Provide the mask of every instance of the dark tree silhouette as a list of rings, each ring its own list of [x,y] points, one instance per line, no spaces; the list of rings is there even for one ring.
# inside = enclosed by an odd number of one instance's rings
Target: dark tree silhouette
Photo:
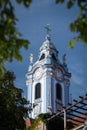
[[[16,88],[14,85],[14,83],[15,77],[13,72],[9,72],[9,71],[5,73],[0,79],[0,130],[14,130],[18,129],[20,130],[24,130],[25,126],[25,122],[23,118],[24,116],[27,112],[27,108],[25,106],[27,103],[26,99],[22,97],[22,89]]]

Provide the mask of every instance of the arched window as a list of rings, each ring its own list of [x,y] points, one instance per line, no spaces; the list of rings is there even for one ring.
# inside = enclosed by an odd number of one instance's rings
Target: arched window
[[[62,100],[62,89],[60,84],[58,82],[56,85],[56,99],[61,100]]]
[[[37,99],[41,97],[41,84],[39,83],[37,83],[35,87],[35,99]]]
[[[56,59],[56,58],[54,54],[52,54],[52,57],[55,61]]]
[[[45,54],[42,54],[40,58],[40,60],[43,60],[45,58]]]

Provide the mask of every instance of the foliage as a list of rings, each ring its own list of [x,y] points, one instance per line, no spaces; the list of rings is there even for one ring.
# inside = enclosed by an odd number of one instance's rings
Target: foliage
[[[73,48],[74,47],[74,43],[78,41],[80,41],[84,43],[85,44],[87,44],[87,0],[69,0],[66,2],[66,0],[56,0],[56,3],[64,3],[65,1],[67,4],[67,8],[70,9],[75,5],[77,5],[79,9],[79,14],[77,16],[76,20],[70,24],[70,28],[71,32],[74,32],[78,35],[72,39],[69,43],[69,47]]]
[[[27,130],[37,130],[38,126],[40,123],[41,120],[44,124],[45,126],[46,124],[47,130],[56,130],[61,129],[59,130],[64,130],[64,122],[63,118],[59,117],[60,116],[53,118],[55,119],[52,119],[48,121],[46,120],[51,117],[51,116],[53,116],[48,113],[43,113],[39,115],[37,119],[35,119],[31,126],[28,127]],[[69,130],[72,128],[73,128],[73,126],[72,122],[69,122],[68,120],[66,129]]]
[[[36,118],[38,119],[34,120],[33,124],[26,129],[28,130],[35,130],[41,120],[41,118]]]
[[[7,71],[0,79],[0,130],[13,130],[17,129],[20,130],[24,130],[25,124],[25,122],[23,118],[27,111],[27,109],[28,108],[24,107],[27,103],[26,99],[22,97],[22,90],[18,88],[15,87],[14,84],[15,77],[13,72],[11,72]]]
[[[47,118],[51,117],[52,116],[48,113],[44,113],[43,115],[43,113],[39,115],[39,118],[45,123],[47,123]]]
[[[39,115],[37,119],[35,119],[31,126],[29,126],[27,130],[36,130],[36,129],[40,122],[41,120],[45,125],[47,122],[47,118],[51,117],[50,116],[50,114],[48,113],[44,113],[43,115],[43,113]]]
[[[41,120],[44,124],[45,126],[46,124],[47,129],[50,130],[59,130],[57,129],[63,130],[64,128],[63,122],[64,122],[62,118],[58,117],[55,117],[54,119],[47,121],[47,119],[51,117],[51,116],[53,116],[48,113],[43,114],[43,113],[39,115],[37,119],[35,119],[34,123],[30,126],[29,126],[27,130],[37,130],[37,127],[39,124]]]
[[[14,9],[14,5],[13,5],[11,0],[0,0],[0,75],[4,72],[5,68],[5,62],[7,61],[11,62],[15,59],[14,58],[18,60],[18,61],[22,61],[22,56],[20,52],[20,50],[22,47],[26,49],[28,49],[29,41],[25,39],[23,39],[21,34],[16,27],[18,20],[15,15]],[[74,43],[78,41],[82,41],[83,43],[87,44],[87,1],[85,0],[68,0],[67,2],[64,0],[55,0],[57,4],[58,3],[62,3],[66,2],[67,4],[67,8],[70,9],[75,5],[79,5],[78,6],[80,13],[78,15],[76,20],[70,24],[70,28],[71,32],[74,32],[78,35],[72,39],[69,43],[69,47],[73,48],[74,47]],[[29,7],[32,1],[33,0],[14,0],[19,4],[23,4],[26,8]]]
[[[11,62],[15,59],[14,58],[18,60],[18,61],[22,61],[22,57],[20,53],[20,50],[23,46],[23,48],[28,49],[28,47],[29,41],[20,37],[22,36],[21,34],[16,27],[17,22],[18,20],[15,15],[14,8],[13,4],[12,6],[12,1],[10,0],[0,0],[0,75],[1,75],[5,68],[5,62],[7,61]],[[29,7],[29,6],[31,2],[31,0],[16,0],[16,2],[20,4],[22,3],[25,7]]]

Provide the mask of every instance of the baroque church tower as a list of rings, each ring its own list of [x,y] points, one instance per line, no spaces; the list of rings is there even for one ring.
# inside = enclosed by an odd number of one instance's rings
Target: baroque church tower
[[[38,60],[34,63],[33,62],[33,54],[30,55],[30,64],[27,72],[26,75],[27,81],[26,79],[27,93],[27,100],[30,102],[29,107],[30,117],[32,118],[36,118],[39,114],[44,113],[55,113],[60,109],[62,109],[62,107],[66,107],[68,105],[69,101],[69,90],[71,73],[68,72],[68,70],[66,62],[66,56],[64,53],[63,58],[63,62],[61,63],[58,58],[58,51],[54,44],[51,41],[50,35],[49,33],[50,31],[49,26],[46,26],[47,32],[46,38],[39,50],[39,56]]]

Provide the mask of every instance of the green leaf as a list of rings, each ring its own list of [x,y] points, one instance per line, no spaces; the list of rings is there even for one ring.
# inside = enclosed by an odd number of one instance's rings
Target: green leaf
[[[18,61],[22,62],[22,56],[20,54],[16,54],[15,57]]]
[[[23,1],[21,0],[15,0],[18,2],[16,3],[21,3]]]
[[[81,38],[83,43],[87,44],[87,36],[83,35]]]
[[[74,23],[71,23],[70,25],[70,29],[71,31],[75,31],[76,29],[76,27]]]
[[[22,40],[24,48],[27,49],[28,49],[28,47],[29,41],[27,40]]]
[[[70,41],[68,44],[69,48],[74,48],[74,41]]]
[[[56,3],[63,3],[65,1],[63,0],[56,0]]]
[[[67,4],[67,8],[69,9],[75,4],[70,0],[69,0]]]
[[[33,0],[24,0],[24,3],[25,7],[29,7],[29,6],[32,1]]]

